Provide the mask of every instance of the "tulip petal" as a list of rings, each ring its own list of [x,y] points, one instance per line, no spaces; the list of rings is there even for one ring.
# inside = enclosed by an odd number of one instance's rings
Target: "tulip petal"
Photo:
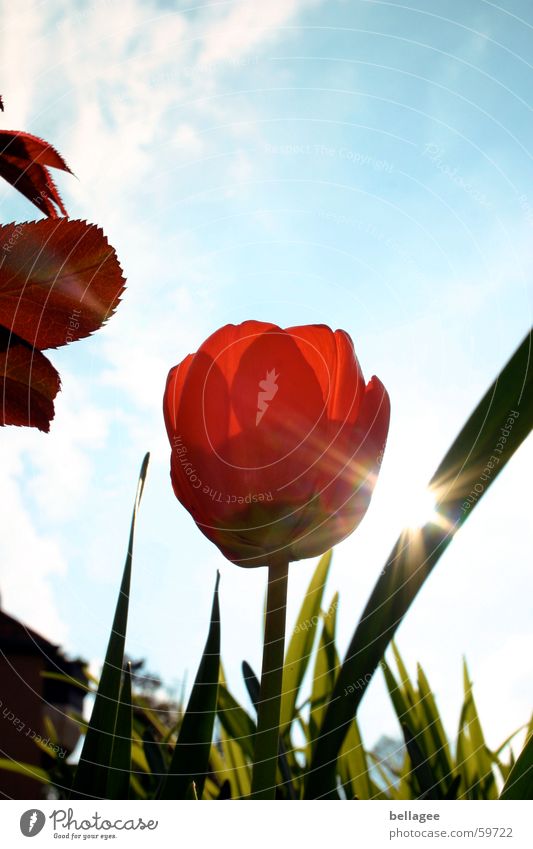
[[[292,337],[313,370],[322,388],[328,419],[338,422],[355,422],[358,414],[360,402],[365,390],[365,381],[350,336],[342,330],[332,331],[327,325],[306,325],[290,327],[286,331]]]
[[[387,438],[390,416],[390,401],[387,391],[379,379],[374,376],[367,386],[361,404],[357,424],[350,430],[345,428],[340,437],[331,447],[328,452],[331,464],[328,477],[324,470],[315,485],[316,499],[301,510],[301,519],[291,546],[295,560],[319,555],[326,544],[335,545],[352,533],[360,523],[367,511],[377,478]],[[320,479],[323,485],[319,489]]]
[[[177,429],[177,414],[181,401],[183,385],[194,355],[189,354],[183,361],[169,371],[166,384],[163,407],[164,417],[168,436],[170,441],[175,436]]]

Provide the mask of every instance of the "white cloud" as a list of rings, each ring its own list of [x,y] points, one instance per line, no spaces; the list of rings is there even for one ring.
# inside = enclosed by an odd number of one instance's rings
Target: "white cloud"
[[[173,147],[182,154],[194,154],[196,157],[203,154],[206,145],[204,137],[200,136],[197,130],[192,124],[183,122],[179,124],[174,133],[172,141]]]
[[[20,453],[13,451],[13,440],[3,438],[0,442],[0,465],[2,472],[0,479],[0,500],[2,507],[0,514],[0,588],[2,608],[53,641],[64,642],[68,635],[68,627],[59,614],[49,579],[54,576],[64,576],[67,571],[66,559],[60,542],[52,535],[40,532],[36,528],[30,511],[23,498],[19,481],[23,471]],[[45,437],[41,434],[35,434],[41,444]]]
[[[279,37],[278,29],[289,23],[294,17],[304,9],[315,4],[312,0],[272,0],[268,3],[258,4],[249,0],[242,0],[233,4],[228,14],[223,14],[206,28],[199,61],[201,65],[208,65],[220,62],[237,61],[246,56],[256,47],[262,46],[264,42]]]
[[[33,60],[27,61],[28,57],[24,56],[25,61],[21,61],[20,44],[37,43],[42,39],[42,15],[34,14],[29,10],[22,14],[20,7],[10,5],[2,10],[2,26],[0,32],[0,77],[2,81],[2,94],[6,111],[3,122],[5,127],[11,129],[18,129],[28,125],[35,94],[35,66]]]
[[[77,515],[81,501],[86,492],[94,471],[88,446],[94,452],[104,445],[107,436],[109,413],[99,408],[90,397],[90,393],[82,380],[78,380],[71,372],[61,367],[62,390],[56,401],[56,414],[49,433],[34,449],[27,451],[33,472],[25,490],[32,496],[42,521],[63,521]],[[21,431],[20,451],[27,449],[27,431]]]

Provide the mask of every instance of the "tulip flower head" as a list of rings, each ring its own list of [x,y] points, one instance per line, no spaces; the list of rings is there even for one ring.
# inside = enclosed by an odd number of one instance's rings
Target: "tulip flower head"
[[[193,517],[200,529],[230,560],[242,566],[261,566],[280,554],[290,561],[319,555],[352,533],[366,513],[378,473],[389,427],[390,407],[388,393],[376,376],[366,385],[349,334],[320,324],[282,329],[274,324],[247,321],[239,325],[225,325],[169,372],[164,398],[164,416],[171,447],[171,479],[176,496]]]

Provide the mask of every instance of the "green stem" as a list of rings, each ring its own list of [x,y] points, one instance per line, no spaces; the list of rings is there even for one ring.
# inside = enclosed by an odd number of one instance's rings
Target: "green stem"
[[[254,758],[251,795],[252,799],[274,799],[276,791],[276,776],[279,741],[279,729],[284,652],[286,609],[288,576],[288,559],[283,555],[271,558],[268,568],[267,604],[260,695],[258,706],[258,721],[254,744]]]

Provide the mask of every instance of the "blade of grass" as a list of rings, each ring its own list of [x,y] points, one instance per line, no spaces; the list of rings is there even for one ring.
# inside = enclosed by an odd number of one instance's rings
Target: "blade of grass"
[[[98,794],[106,792],[109,767],[117,717],[128,615],[134,537],[137,514],[145,483],[150,455],[146,453],[140,471],[130,530],[128,548],[118,600],[101,676],[89,724],[74,779],[71,798],[106,798]]]
[[[439,522],[429,523],[415,533],[407,533],[400,536],[373,591],[350,643],[326,712],[308,776],[306,798],[323,798],[334,792],[336,758],[366,688],[346,694],[348,685],[362,678],[368,685],[386,648],[420,589],[459,528],[473,511],[529,433],[533,419],[533,393],[531,385],[531,339],[528,335],[499,374],[464,426],[439,466],[430,483],[437,497]]]
[[[168,772],[161,789],[160,799],[184,799],[192,782],[195,783],[197,798],[202,798],[205,779],[208,772],[209,761],[217,703],[220,661],[220,615],[218,589],[221,574],[217,573],[209,632],[200,664],[183,719],[179,730],[178,737]]]
[[[500,800],[524,800],[533,799],[533,734],[528,739],[522,751],[509,775],[500,795]]]
[[[443,774],[448,774],[451,770],[451,760],[449,750],[449,744],[436,703],[434,695],[427,678],[420,664],[418,664],[417,668],[420,703],[427,725],[431,730],[435,754],[440,761]]]
[[[456,769],[461,776],[461,792],[459,798],[466,799],[476,799],[477,795],[472,795],[472,789],[477,783],[477,775],[474,774],[474,766],[473,749],[468,731],[469,703],[470,699],[467,695],[463,704],[460,716],[456,747]]]
[[[220,736],[220,741],[225,761],[228,767],[229,779],[232,786],[232,799],[244,799],[249,796],[251,788],[251,767],[244,755],[243,750],[234,739],[230,738],[223,729]]]
[[[132,756],[132,701],[131,678],[131,663],[127,662],[125,671],[121,691],[108,774],[107,793],[107,799],[128,799]]]
[[[346,793],[349,798],[357,798],[361,800],[368,800],[373,798],[373,788],[369,773],[369,768],[366,753],[363,746],[357,722],[354,718],[339,754],[339,773]]]
[[[492,769],[492,759],[485,741],[472,690],[472,684],[470,680],[466,661],[464,661],[464,678],[465,702],[467,706],[466,723],[471,743],[473,762],[479,785],[479,799],[497,799],[496,783]]]
[[[441,778],[441,789],[445,794],[452,780],[452,766],[448,742],[434,696],[422,667],[418,663],[419,713],[427,733],[426,751],[431,760],[435,773]]]
[[[278,766],[280,775],[278,777],[278,785],[284,787],[290,799],[299,797],[293,786],[292,779],[295,770],[289,766],[287,753],[281,737],[279,741]],[[260,696],[260,683],[251,666],[244,660],[242,663],[242,671],[245,684],[250,698],[257,713]],[[294,750],[291,750],[291,763],[293,768],[296,766],[294,755]]]
[[[323,626],[315,663],[311,696],[309,726],[309,735],[310,739],[309,754],[310,756],[322,721],[329,695],[333,689],[335,680],[340,663],[335,644],[336,616],[338,605],[338,593],[336,593],[328,611],[324,618]]]
[[[402,729],[408,753],[411,763],[412,771],[417,781],[419,789],[419,794],[417,798],[424,799],[440,800],[442,797],[438,778],[434,773],[428,760],[418,744],[417,740],[411,733],[407,725],[403,724]]]
[[[142,750],[149,769],[151,782],[151,798],[157,798],[161,784],[168,771],[168,764],[165,760],[163,752],[165,748],[160,739],[156,739],[151,729],[145,728],[142,738]]]
[[[50,784],[50,774],[45,770],[32,764],[12,760],[8,758],[0,758],[0,770],[3,770],[19,774],[27,778],[31,778],[43,784],[48,785]]]
[[[244,681],[248,694],[257,714],[257,710],[260,694],[260,684],[259,680],[251,666],[246,661],[242,661],[242,672]]]
[[[295,717],[295,707],[301,685],[310,660],[320,619],[320,613],[325,586],[332,559],[331,549],[321,557],[313,575],[297,618],[297,622],[292,634],[285,657],[283,673],[280,730],[283,735],[286,731]]]
[[[253,741],[256,728],[255,724],[249,715],[239,704],[228,691],[224,684],[220,683],[218,693],[217,713],[220,720],[221,724],[230,738],[233,738],[243,751],[243,754],[251,760],[253,756]]]
[[[393,640],[392,645],[393,653],[400,678],[397,682],[385,660],[380,661],[389,691],[390,697],[397,714],[400,725],[406,724],[414,738],[419,734],[419,718],[417,710],[418,698],[405,665],[398,649]]]

